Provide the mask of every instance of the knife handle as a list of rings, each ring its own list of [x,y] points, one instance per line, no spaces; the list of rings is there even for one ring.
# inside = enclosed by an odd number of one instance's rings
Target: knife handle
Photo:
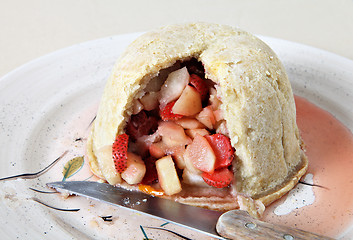
[[[265,222],[252,218],[247,212],[240,210],[231,210],[221,215],[217,222],[216,229],[219,235],[226,238],[233,239],[282,239],[286,240],[309,239],[333,239],[328,237],[322,236],[316,234],[301,230],[285,226],[276,225]]]

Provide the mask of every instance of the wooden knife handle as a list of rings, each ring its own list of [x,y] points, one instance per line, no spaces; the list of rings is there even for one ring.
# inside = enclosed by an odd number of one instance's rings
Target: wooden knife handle
[[[271,224],[252,218],[247,212],[240,210],[233,210],[225,213],[220,217],[217,223],[216,228],[218,234],[225,238],[234,239],[282,239],[286,240],[309,239],[333,239],[328,237],[327,237],[289,227]]]

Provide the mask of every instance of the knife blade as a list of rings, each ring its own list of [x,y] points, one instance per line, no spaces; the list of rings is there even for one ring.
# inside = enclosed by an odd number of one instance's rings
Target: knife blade
[[[84,181],[69,181],[67,182],[55,182],[47,183],[47,186],[60,192],[64,192],[89,198],[104,202],[115,206],[124,208],[173,223],[208,235],[220,239],[225,239],[222,237],[233,239],[327,239],[332,239],[323,236],[293,228],[271,224],[252,218],[247,212],[239,210],[234,210],[224,213],[216,211],[188,205],[150,195],[137,191],[133,191],[103,183]]]
[[[126,208],[157,218],[169,221],[178,225],[202,232],[216,238],[223,239],[217,233],[215,229],[215,224],[222,213],[217,211],[194,207],[146,194],[142,192],[128,190],[110,185],[111,184],[85,181],[70,181],[66,182],[57,182],[47,183],[48,187],[55,189],[60,192],[60,191],[65,190],[72,194],[78,195],[89,198],[105,202],[115,206]]]

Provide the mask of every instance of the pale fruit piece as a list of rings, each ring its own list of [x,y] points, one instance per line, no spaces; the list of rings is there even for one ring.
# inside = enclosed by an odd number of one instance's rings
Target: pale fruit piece
[[[122,172],[121,176],[127,183],[131,185],[140,183],[142,180],[146,172],[146,168],[144,163],[140,156],[137,155],[129,152],[127,154],[127,169],[123,172]]]
[[[166,195],[172,195],[180,192],[182,189],[175,167],[172,157],[168,155],[156,161],[156,166],[159,183]]]
[[[168,103],[177,99],[178,99],[189,82],[190,75],[189,74],[186,67],[184,67],[169,74],[160,91],[159,101],[160,105],[160,109],[163,109]]]
[[[167,78],[169,74],[170,73],[181,68],[180,62],[177,62],[170,67],[163,69],[160,70],[158,76],[155,77],[149,81],[144,90],[146,92],[156,92],[160,91],[161,88]]]
[[[206,138],[198,134],[196,134],[195,138],[191,144],[187,146],[184,157],[190,160],[194,166],[196,168],[204,172],[212,173],[214,172],[216,157],[212,148]]]
[[[112,145],[107,145],[100,148],[96,152],[97,160],[101,169],[101,172],[104,177],[108,182],[109,184],[114,185],[121,182],[122,181],[121,176],[116,170],[115,167],[114,162],[112,158]]]
[[[214,125],[216,122],[215,116],[214,116],[212,108],[210,106],[206,106],[208,107],[203,108],[201,112],[196,116],[196,119],[206,126],[207,128],[212,130],[214,127]]]
[[[211,109],[215,110],[219,109],[219,105],[220,106],[222,102],[220,100],[217,96],[217,90],[213,87],[212,86],[209,90],[209,95],[210,93],[209,100],[209,105],[213,108]]]
[[[182,182],[186,184],[192,185],[196,185],[202,187],[208,187],[208,185],[203,179],[201,173],[203,172],[197,173],[195,173],[190,171],[186,169],[183,172],[182,178]]]
[[[151,156],[158,159],[161,158],[166,155],[167,148],[166,145],[162,142],[158,142],[156,143],[152,143],[149,147],[149,152]]]
[[[198,134],[202,136],[208,135],[210,134],[209,131],[208,131],[204,128],[198,128],[196,129],[189,129],[185,130],[186,135],[187,135],[193,139],[195,138],[196,134]]]
[[[191,129],[204,128],[204,125],[197,120],[192,118],[182,118],[175,121],[175,123],[176,123],[185,129]]]
[[[163,121],[159,123],[158,130],[159,134],[162,136],[162,140],[168,148],[170,148],[178,146],[184,146],[190,144],[192,141],[190,137],[186,136],[185,132],[183,128],[177,124],[173,122],[165,122]]]
[[[150,111],[157,108],[159,104],[158,99],[159,93],[157,92],[147,92],[140,100],[141,104],[142,104],[144,109],[148,111]]]
[[[223,120],[224,120],[223,111],[220,109],[213,111],[213,114],[215,118],[216,122]]]
[[[220,121],[217,125],[216,129],[216,133],[220,133],[226,136],[229,136],[229,132],[226,125],[226,121]]]
[[[161,139],[161,137],[158,131],[155,132],[155,133],[148,135],[144,135],[138,138],[137,141],[138,142],[144,142],[146,146],[148,146],[152,144],[153,143],[159,142]]]
[[[202,171],[196,168],[193,163],[192,158],[192,157],[189,151],[187,151],[188,146],[184,152],[184,153],[183,157],[185,165],[184,171],[187,170],[191,173],[197,174],[201,174],[202,172]]]
[[[145,156],[149,150],[149,146],[154,143],[161,141],[162,137],[159,134],[157,130],[155,133],[148,135],[144,135],[138,138],[137,138],[136,142],[129,142],[128,147],[128,151],[131,152],[135,153],[141,156]]]
[[[175,103],[171,111],[175,114],[179,114],[185,116],[191,116],[196,114],[200,112],[202,109],[201,95],[199,93],[195,88],[188,85],[185,88],[178,100]]]
[[[133,113],[134,115],[139,113],[140,111],[144,109],[144,107],[141,102],[137,99],[134,101],[133,108]]]
[[[183,146],[179,146],[181,147],[178,147],[171,149],[172,153],[171,154],[176,164],[179,169],[183,169],[185,168],[185,164],[184,157],[185,147]]]
[[[166,76],[162,76],[158,75],[150,80],[144,89],[145,92],[159,92],[163,84],[166,79]]]

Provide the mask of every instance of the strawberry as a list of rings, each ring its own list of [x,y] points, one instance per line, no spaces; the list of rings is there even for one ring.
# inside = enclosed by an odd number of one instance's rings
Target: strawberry
[[[130,137],[133,141],[136,141],[139,137],[150,134],[156,130],[158,126],[158,122],[156,118],[152,116],[148,116],[145,111],[142,111],[135,115],[132,115],[126,127],[126,132]]]
[[[207,96],[208,92],[208,88],[206,83],[202,78],[195,74],[191,74],[190,77],[189,83],[199,92],[201,96],[201,100],[204,101]]]
[[[207,139],[211,146],[216,156],[215,170],[220,168],[229,166],[232,162],[234,158],[234,154],[235,150],[234,149],[231,145],[230,139],[226,136],[222,134],[218,133],[219,134],[207,135],[204,137]]]
[[[112,151],[112,155],[115,166],[115,168],[118,173],[122,173],[127,167],[127,153],[129,136],[128,135],[124,133],[124,134],[117,135],[117,136],[114,143],[113,142]]]
[[[166,121],[171,120],[175,120],[179,119],[183,117],[183,115],[178,114],[174,114],[172,111],[172,109],[176,101],[171,101],[173,102],[169,102],[161,111],[160,109],[160,115],[162,119],[162,120]]]
[[[149,156],[151,157],[149,157],[145,159],[144,160],[146,167],[146,172],[144,177],[141,183],[147,185],[149,185],[157,181],[158,179],[158,177],[155,163],[157,159],[154,159],[156,158]]]
[[[218,188],[223,188],[229,186],[233,179],[233,173],[227,168],[223,168],[216,170],[211,174],[209,173],[203,172],[202,175],[203,180],[209,185]]]

